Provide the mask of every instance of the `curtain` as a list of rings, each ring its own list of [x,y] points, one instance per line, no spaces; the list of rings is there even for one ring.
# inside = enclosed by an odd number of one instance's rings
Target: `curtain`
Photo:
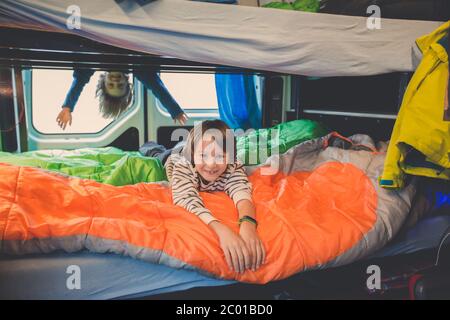
[[[256,95],[255,78],[253,75],[234,74],[216,74],[215,79],[217,98],[219,106],[220,119],[227,123],[230,128],[235,129],[241,128],[245,130],[250,128],[257,129],[261,127],[261,109]]]

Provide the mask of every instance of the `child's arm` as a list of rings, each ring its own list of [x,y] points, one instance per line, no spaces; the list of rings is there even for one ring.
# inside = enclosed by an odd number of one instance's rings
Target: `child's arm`
[[[246,244],[250,252],[251,258],[251,267],[254,272],[257,269],[263,264],[265,263],[265,250],[256,230],[258,226],[248,219],[241,220],[241,218],[247,216],[255,219],[255,208],[252,201],[244,199],[237,203],[237,209],[239,214],[240,228],[240,235]]]
[[[234,170],[229,177],[225,185],[224,190],[231,198],[237,207],[238,203],[242,200],[247,200],[252,202],[252,187],[245,172],[242,164],[236,162],[235,166],[236,166]]]
[[[157,98],[175,121],[179,121],[183,126],[187,120],[187,116],[173,97],[162,81],[157,73],[153,71],[143,70],[145,71],[136,71],[134,74],[137,79],[142,82],[146,89],[150,89]]]
[[[56,120],[59,125],[64,131],[68,123],[70,126],[72,122],[72,116],[71,114],[79,98],[84,87],[89,81],[95,70],[85,69],[75,69],[73,73],[73,80],[70,88],[67,94],[62,106],[62,110],[58,114]]]
[[[84,87],[89,81],[95,71],[90,69],[74,69],[73,76],[73,80],[62,107],[65,108],[69,108],[72,113],[75,106],[82,92]]]
[[[178,161],[173,164],[169,162],[166,165],[167,174],[171,179],[173,201],[175,205],[179,205],[188,211],[195,214],[213,230],[217,235],[226,260],[229,267],[236,272],[244,272],[246,268],[250,268],[250,255],[243,240],[229,228],[214,217],[211,213],[204,205],[197,188],[197,184],[194,171],[190,164],[186,161]]]
[[[173,168],[165,168],[173,171],[170,172],[171,176],[172,196],[174,204],[182,207],[198,216],[202,221],[208,225],[213,221],[217,220],[205,206],[199,194],[196,183],[194,172],[187,161],[179,161],[173,164]]]
[[[242,164],[237,164],[235,170],[230,176],[225,186],[225,191],[233,200],[239,213],[239,222],[242,217],[248,216],[256,220],[255,208],[252,199],[251,186]],[[265,261],[265,249],[256,231],[256,226],[252,221],[245,220],[240,223],[240,235],[250,252],[251,258],[251,267],[253,271],[259,268]]]

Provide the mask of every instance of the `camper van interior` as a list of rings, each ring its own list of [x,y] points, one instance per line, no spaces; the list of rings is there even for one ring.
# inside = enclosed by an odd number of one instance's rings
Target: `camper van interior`
[[[450,115],[448,104],[449,1],[443,0],[364,0],[266,1],[110,0],[95,1],[73,0],[3,0],[0,9],[0,299],[450,299]],[[203,216],[175,203],[175,180],[169,179],[168,159],[185,154],[189,132],[196,124],[218,118],[235,132],[236,157],[248,177],[256,215],[242,217],[232,191],[209,191],[200,187],[209,182],[200,177],[198,196],[216,221],[205,223]],[[239,272],[229,268],[228,257],[210,224],[222,224],[244,238],[240,225],[253,225],[265,251],[265,261],[258,267]],[[107,107],[106,99],[123,78],[130,97],[117,115]]]

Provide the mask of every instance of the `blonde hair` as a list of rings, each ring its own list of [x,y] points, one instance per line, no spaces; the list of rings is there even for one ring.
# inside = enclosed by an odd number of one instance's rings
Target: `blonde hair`
[[[214,139],[222,149],[231,161],[236,161],[236,139],[233,132],[228,125],[224,122],[220,120],[205,120],[195,125],[190,131],[186,140],[186,144],[181,152],[184,157],[194,165],[194,153],[195,147],[199,141],[201,141],[205,133],[218,133],[217,135],[213,134]],[[233,146],[230,149],[230,144]]]

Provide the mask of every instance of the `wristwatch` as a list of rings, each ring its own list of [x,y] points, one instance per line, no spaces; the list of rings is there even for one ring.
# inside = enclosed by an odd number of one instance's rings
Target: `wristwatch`
[[[246,215],[242,217],[241,217],[238,222],[239,226],[243,223],[241,222],[247,221],[253,223],[256,227],[258,226],[258,222],[254,218],[247,215]]]

